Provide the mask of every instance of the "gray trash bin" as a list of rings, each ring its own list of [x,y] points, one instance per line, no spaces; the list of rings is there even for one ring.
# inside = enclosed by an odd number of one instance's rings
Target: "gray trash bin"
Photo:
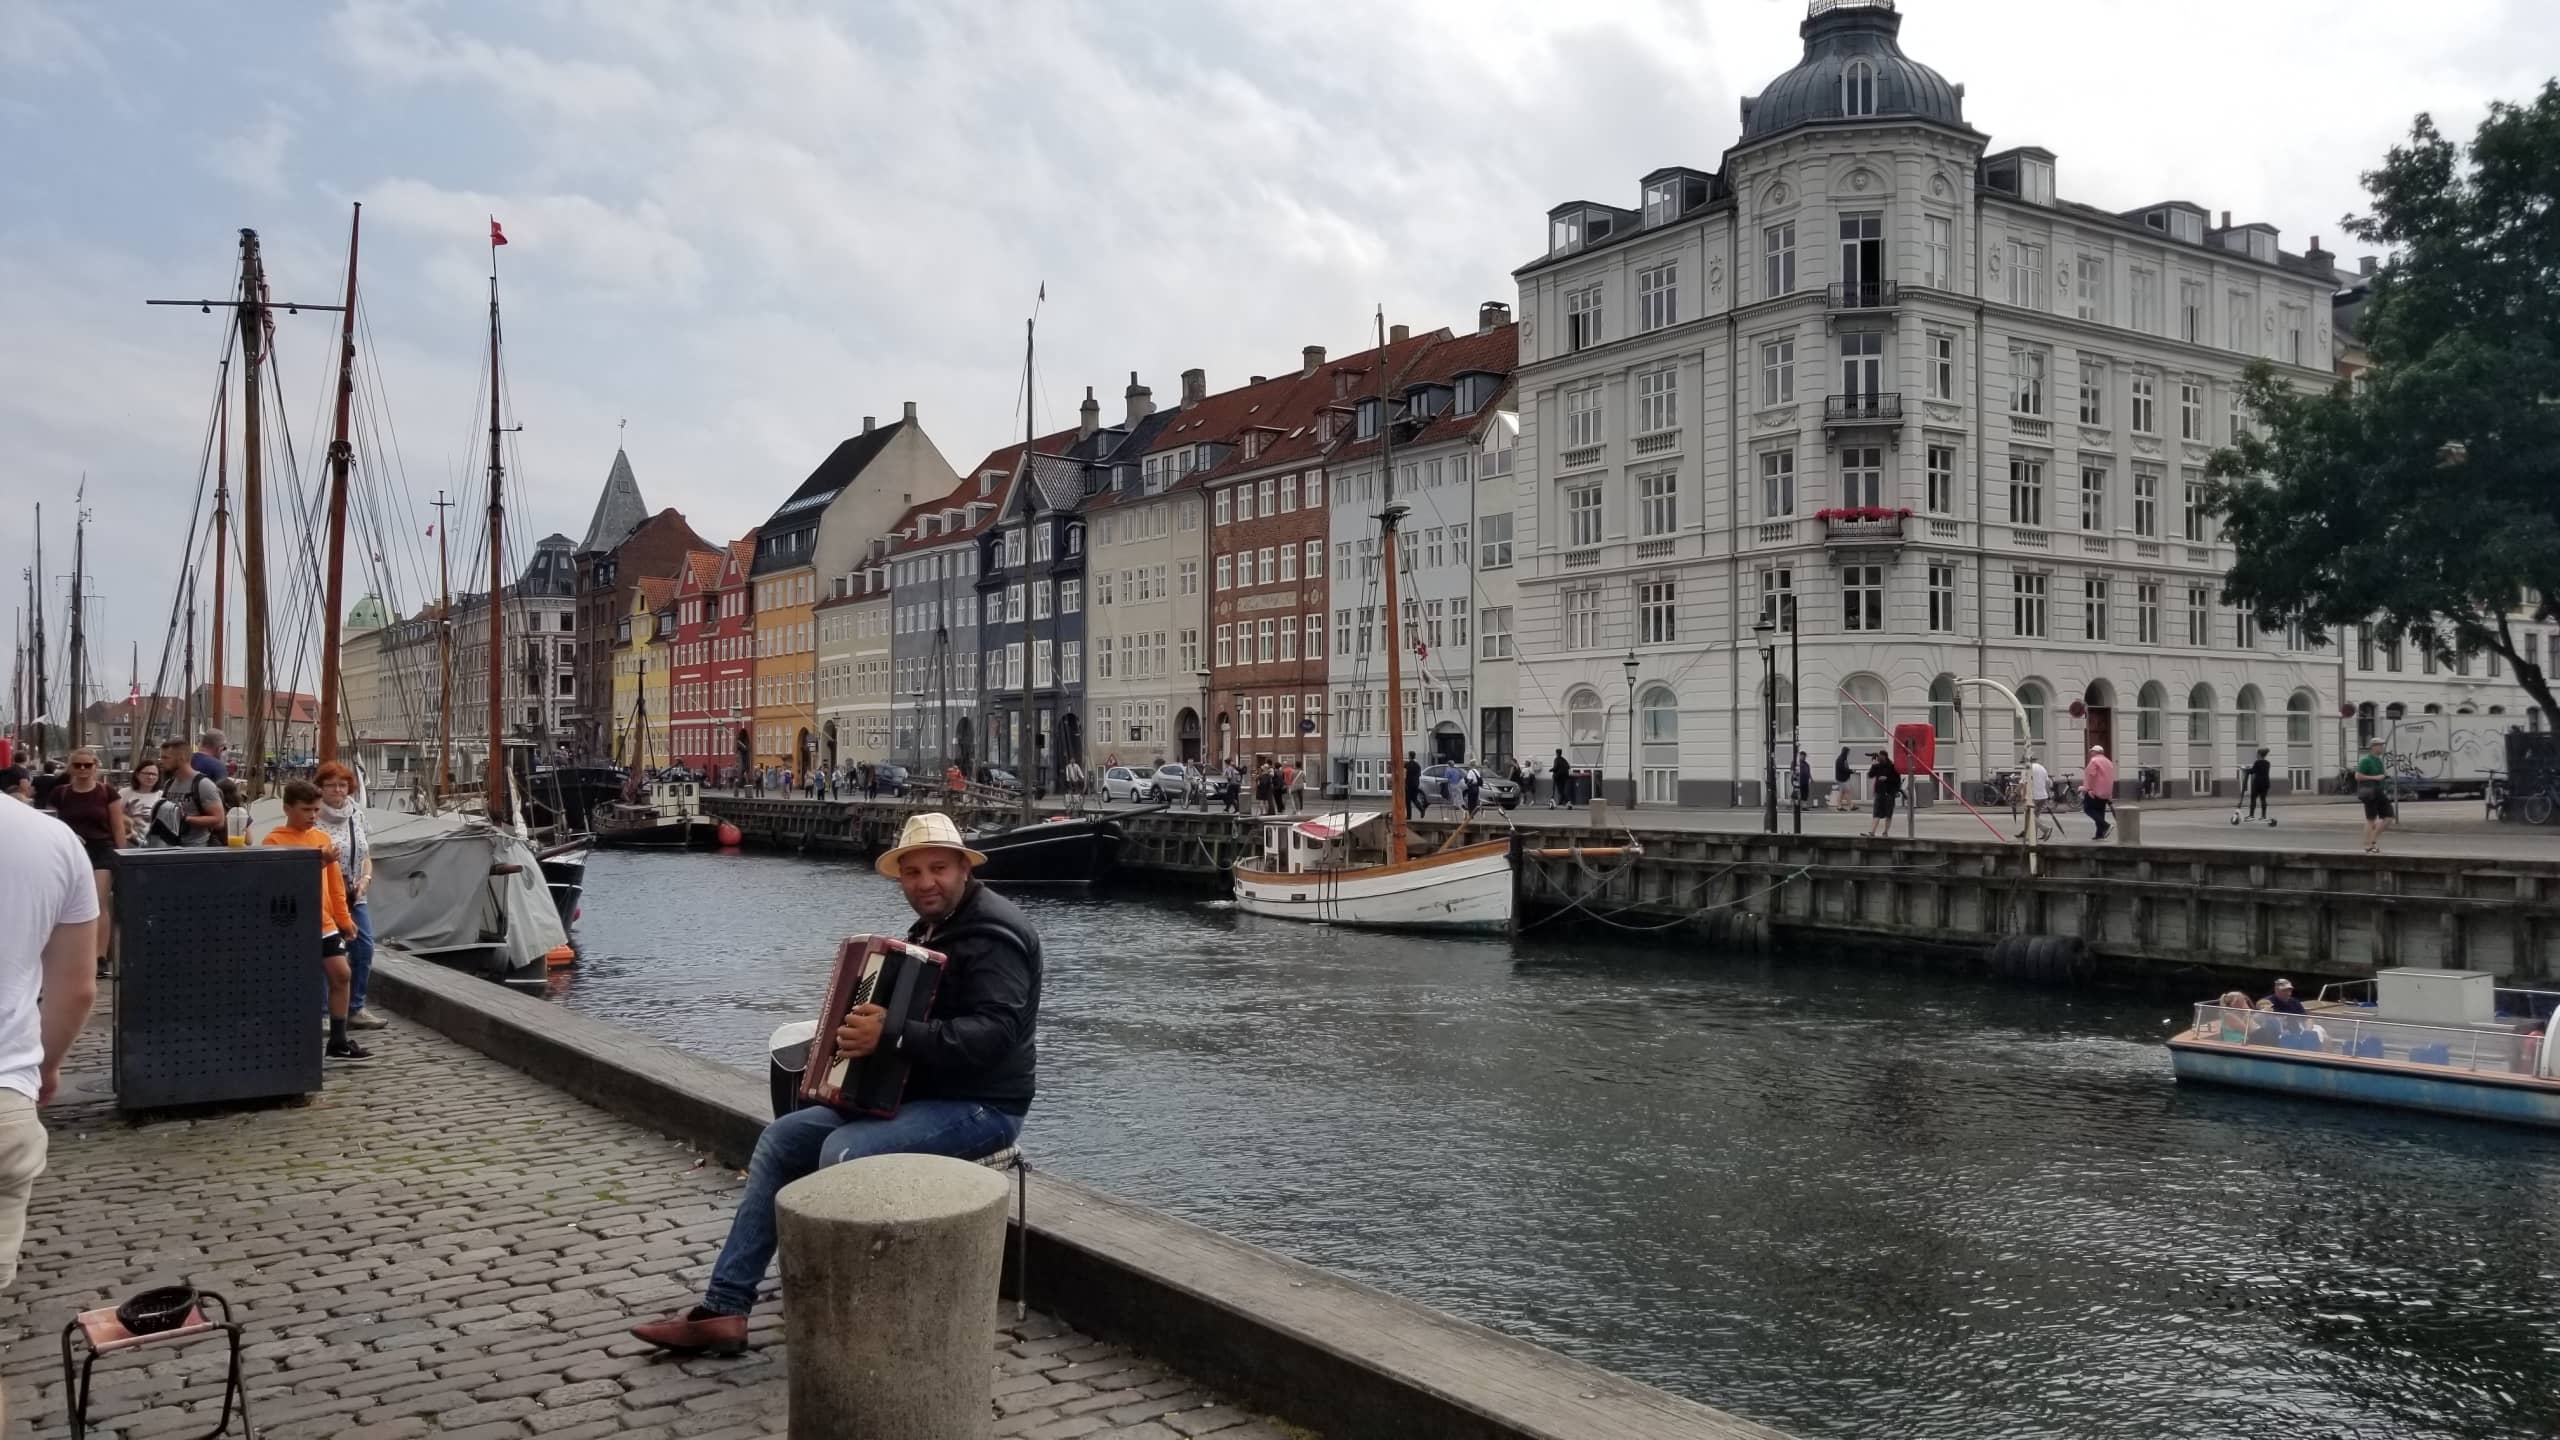
[[[118,932],[113,1003],[114,1071],[117,1105],[125,1110],[303,1095],[321,1090],[326,989],[320,962],[322,856],[313,848],[281,847],[144,849],[119,852],[114,900]]]

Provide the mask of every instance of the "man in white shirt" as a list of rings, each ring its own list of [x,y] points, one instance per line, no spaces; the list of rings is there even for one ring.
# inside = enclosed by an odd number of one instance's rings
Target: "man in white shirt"
[[[2037,824],[2049,809],[2052,793],[2050,774],[2039,755],[2031,755],[2028,768],[2030,806],[2028,824]]]
[[[100,910],[87,856],[70,829],[54,817],[24,805],[0,805],[0,1288],[14,1281],[33,1183],[44,1167],[48,1143],[37,1107],[52,1100],[62,1060],[88,1018],[96,993],[94,933]]]

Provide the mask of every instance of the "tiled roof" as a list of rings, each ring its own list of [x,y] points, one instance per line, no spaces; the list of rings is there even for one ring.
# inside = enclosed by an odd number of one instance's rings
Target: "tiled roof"
[[[1434,346],[1453,338],[1444,327],[1326,363],[1316,375],[1302,378],[1272,422],[1286,427],[1282,436],[1249,461],[1239,452],[1202,479],[1210,485],[1240,472],[1255,471],[1327,457],[1330,448],[1319,439],[1315,422],[1320,411],[1332,405],[1353,406],[1361,399],[1380,394],[1382,372],[1386,393],[1397,395],[1418,361]],[[1347,393],[1336,396],[1336,377],[1348,373],[1351,377]]]
[[[1448,383],[1467,373],[1487,373],[1505,377],[1494,396],[1476,410],[1460,414],[1453,410],[1441,413],[1416,433],[1399,439],[1399,444],[1420,446],[1470,437],[1513,388],[1508,378],[1517,365],[1518,339],[1516,322],[1457,338],[1433,349],[1416,367],[1406,384],[1421,382]]]
[[[1056,455],[1034,451],[1027,475],[1043,509],[1054,511],[1074,511],[1083,499],[1084,467],[1082,463]]]
[[[654,610],[667,604],[672,598],[677,586],[677,578],[648,576],[638,580],[638,591],[647,609]]]

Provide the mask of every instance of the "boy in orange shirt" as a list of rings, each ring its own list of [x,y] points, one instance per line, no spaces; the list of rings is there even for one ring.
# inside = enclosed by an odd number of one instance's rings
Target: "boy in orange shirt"
[[[346,952],[346,940],[356,933],[335,844],[318,823],[322,794],[309,780],[287,781],[282,793],[286,823],[270,831],[261,842],[267,845],[293,845],[320,850],[326,859],[322,871],[322,965],[327,984],[329,1035],[325,1054],[331,1058],[353,1060],[369,1059],[369,1052],[348,1037],[347,1026],[353,978]]]

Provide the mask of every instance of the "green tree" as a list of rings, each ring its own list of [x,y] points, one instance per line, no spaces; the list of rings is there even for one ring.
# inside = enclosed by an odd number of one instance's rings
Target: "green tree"
[[[2389,644],[2405,637],[2441,656],[2488,651],[2504,657],[2547,716],[2560,721],[2546,668],[2525,656],[2515,619],[2560,620],[2560,81],[2548,82],[2529,105],[2495,103],[2467,148],[2445,139],[2425,114],[2365,182],[2372,213],[2345,221],[2353,237],[2394,252],[2376,280],[2360,326],[2375,365],[2355,383],[2306,394],[2257,364],[2244,391],[2259,426],[2213,458],[2210,498],[2238,555],[2223,594],[2267,628],[2294,622],[2314,636],[2369,622]]]

